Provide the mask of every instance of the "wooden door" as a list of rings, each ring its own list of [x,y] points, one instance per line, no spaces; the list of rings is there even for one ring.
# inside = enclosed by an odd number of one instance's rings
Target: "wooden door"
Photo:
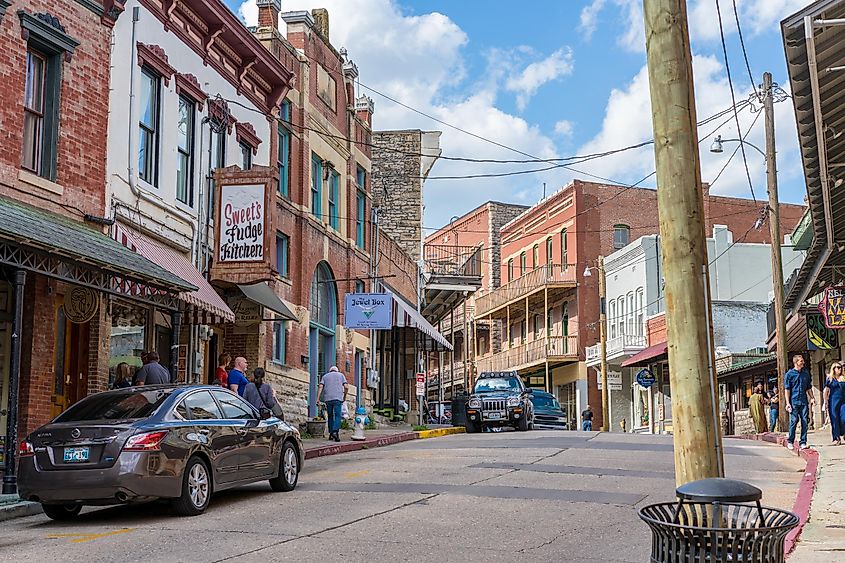
[[[79,400],[86,396],[88,392],[88,371],[90,327],[89,323],[75,324],[66,319],[64,308],[61,304],[56,311],[54,390],[51,399],[52,404],[51,416],[55,417]]]

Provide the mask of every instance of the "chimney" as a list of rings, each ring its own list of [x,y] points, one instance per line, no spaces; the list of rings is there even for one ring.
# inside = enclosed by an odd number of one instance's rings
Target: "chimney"
[[[327,9],[323,8],[314,8],[312,12],[315,24],[315,28],[327,43],[329,43],[329,15]]]
[[[368,124],[372,129],[372,116],[374,112],[374,103],[372,99],[365,95],[358,98],[355,103],[355,109],[357,117]]]
[[[278,29],[279,15],[281,11],[281,0],[255,0],[258,7],[258,28],[271,27],[274,31]]]

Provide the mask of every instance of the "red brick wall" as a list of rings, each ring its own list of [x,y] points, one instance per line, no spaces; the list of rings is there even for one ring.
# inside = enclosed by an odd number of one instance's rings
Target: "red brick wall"
[[[658,314],[659,315],[647,320],[647,331],[648,345],[651,346],[667,341],[667,331],[665,313]]]

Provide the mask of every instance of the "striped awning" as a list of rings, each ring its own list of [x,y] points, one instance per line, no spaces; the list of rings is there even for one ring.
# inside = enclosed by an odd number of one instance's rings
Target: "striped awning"
[[[188,305],[186,324],[217,324],[223,322],[234,322],[235,315],[226,303],[205,278],[183,254],[125,226],[115,223],[113,230],[113,237],[125,246],[137,252],[147,259],[179,277],[195,285],[198,289],[194,291],[180,293],[178,297]]]
[[[384,287],[385,292],[389,293],[392,297],[395,305],[394,314],[394,326],[415,328],[440,346],[446,350],[452,350],[453,348],[449,341],[438,332],[416,309],[413,305],[405,300],[398,291],[393,288],[383,280],[381,283]]]

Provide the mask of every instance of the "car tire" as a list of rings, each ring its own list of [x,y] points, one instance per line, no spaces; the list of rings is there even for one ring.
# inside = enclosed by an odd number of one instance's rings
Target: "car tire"
[[[467,420],[465,427],[466,431],[466,433],[477,433],[480,431],[480,427],[477,423]]]
[[[67,521],[75,519],[81,511],[82,506],[77,503],[54,505],[56,504],[42,504],[42,508],[45,514],[51,519],[57,521]]]
[[[172,506],[175,513],[180,516],[195,516],[203,513],[209,505],[212,491],[211,474],[205,462],[199,456],[192,456],[186,465],[183,475],[182,492],[180,497],[172,501]]]
[[[270,485],[272,490],[276,492],[288,492],[294,490],[297,485],[300,465],[298,455],[293,445],[288,441],[284,441],[279,461],[279,470],[277,476],[269,480]]]
[[[517,423],[515,428],[519,431],[523,432],[528,430],[529,428],[528,418],[526,417],[522,417]]]

